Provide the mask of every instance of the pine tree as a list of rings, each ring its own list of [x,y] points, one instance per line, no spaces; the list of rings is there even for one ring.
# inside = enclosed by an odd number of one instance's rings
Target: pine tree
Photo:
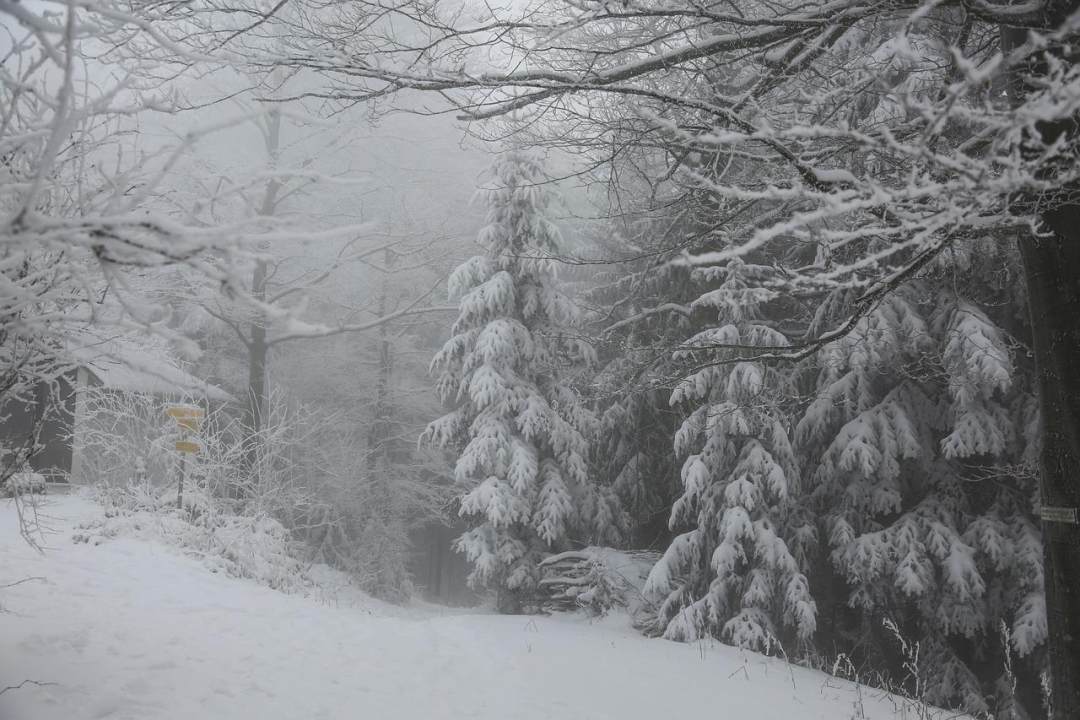
[[[676,435],[675,451],[686,458],[682,467],[683,492],[672,508],[671,525],[686,530],[676,537],[650,575],[644,591],[659,604],[658,617],[665,637],[685,641],[712,634],[732,644],[762,650],[778,650],[776,642],[808,643],[815,631],[817,612],[803,568],[786,536],[799,486],[799,471],[788,434],[788,424],[775,392],[784,388],[784,379],[762,363],[708,351],[711,346],[731,346],[766,349],[786,346],[786,338],[763,321],[758,309],[770,299],[768,292],[754,289],[754,276],[768,269],[735,261],[723,268],[703,270],[719,286],[699,298],[694,305],[715,312],[717,325],[690,338],[676,356],[705,365],[682,381],[673,392],[670,403],[694,407]]]
[[[619,522],[609,524],[608,541],[636,548],[666,547],[671,538],[668,523],[671,505],[680,493],[678,460],[672,452],[672,439],[682,420],[682,408],[670,406],[670,390],[665,381],[677,371],[678,363],[671,358],[670,348],[693,332],[688,307],[698,288],[690,282],[687,269],[661,265],[650,259],[647,263],[629,263],[616,269],[614,276],[592,291],[587,298],[604,310],[599,314],[605,324],[600,354],[601,367],[591,381],[598,400],[600,433],[594,448],[595,474],[602,486],[612,490],[622,511]],[[659,306],[665,309],[659,313],[651,310]],[[656,229],[650,223],[644,233]]]
[[[587,460],[593,419],[569,383],[571,369],[592,359],[592,348],[567,333],[579,320],[574,304],[558,288],[553,258],[561,241],[556,226],[545,214],[551,200],[540,160],[522,150],[512,150],[494,164],[495,188],[488,193],[488,223],[478,237],[486,252],[463,263],[450,277],[450,296],[460,298],[460,313],[449,339],[431,363],[439,372],[437,386],[441,398],[456,407],[429,425],[425,435],[435,445],[454,448],[459,453],[455,468],[461,514],[473,525],[456,543],[473,565],[470,583],[509,591],[511,598],[527,595],[537,581],[537,563],[545,550],[567,546],[572,532],[585,523],[579,509],[595,506],[595,495],[588,483]]]
[[[1038,671],[1047,628],[1042,595],[1041,540],[1034,514],[1035,399],[1014,363],[1013,340],[985,308],[1021,309],[1009,286],[958,282],[974,262],[986,265],[980,277],[995,277],[992,268],[1008,268],[1009,255],[991,240],[961,247],[931,272],[887,297],[849,335],[819,351],[813,400],[796,428],[797,447],[810,475],[811,496],[820,515],[831,564],[847,588],[833,597],[857,611],[854,619],[841,617],[828,632],[840,646],[864,649],[874,667],[888,667],[891,630],[882,632],[882,620],[889,620],[908,641],[922,643],[920,678],[927,701],[1003,717],[1025,717],[1022,703],[1013,695],[1004,657],[999,625],[1007,623],[1011,649],[1025,664],[1016,669],[1030,680]],[[819,321],[849,312],[854,293],[840,291],[820,308]],[[824,598],[834,591],[820,583],[814,592]],[[1016,322],[999,311],[1002,323]]]

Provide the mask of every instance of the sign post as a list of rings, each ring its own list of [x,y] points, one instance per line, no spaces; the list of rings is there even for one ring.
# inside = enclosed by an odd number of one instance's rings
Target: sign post
[[[175,443],[175,448],[180,454],[178,478],[177,509],[183,509],[183,495],[187,455],[197,453],[201,448],[200,444],[190,436],[198,432],[205,413],[200,407],[192,405],[173,405],[166,408],[166,413],[176,421],[179,431],[179,437]]]

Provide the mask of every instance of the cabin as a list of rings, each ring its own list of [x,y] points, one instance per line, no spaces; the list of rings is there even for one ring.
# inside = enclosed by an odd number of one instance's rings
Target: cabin
[[[71,367],[51,382],[42,382],[34,390],[30,401],[9,401],[0,406],[0,444],[7,453],[19,447],[29,449],[28,467],[51,482],[80,482],[82,458],[80,436],[86,425],[85,395],[89,388],[102,388],[119,393],[148,395],[165,399],[191,398],[208,403],[227,402],[232,399],[227,392],[191,375],[161,348],[126,337],[83,336],[72,340],[67,350],[72,362]]]

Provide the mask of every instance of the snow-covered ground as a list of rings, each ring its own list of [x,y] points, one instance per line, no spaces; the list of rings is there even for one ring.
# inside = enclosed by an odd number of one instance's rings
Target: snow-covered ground
[[[619,616],[596,623],[577,617],[520,617],[444,610],[426,605],[401,610],[369,599],[327,591],[321,598],[287,595],[247,581],[216,574],[178,550],[146,539],[116,538],[96,545],[71,542],[76,522],[101,514],[101,509],[82,497],[53,497],[45,509],[51,529],[46,554],[38,554],[20,539],[11,501],[0,501],[0,587],[0,614],[0,688],[31,680],[41,682],[0,693],[0,718],[6,720],[157,719],[289,719],[432,720],[442,718],[597,720],[716,718],[735,720],[878,720],[913,716],[876,692],[763,657],[714,644],[679,644],[640,637]]]

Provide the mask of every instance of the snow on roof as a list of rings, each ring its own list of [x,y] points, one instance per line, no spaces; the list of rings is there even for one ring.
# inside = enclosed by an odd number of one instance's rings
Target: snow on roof
[[[104,387],[131,392],[159,395],[192,395],[218,401],[228,401],[234,399],[229,393],[194,376],[184,370],[160,348],[125,337],[102,338],[83,336],[70,343],[69,350],[76,363],[85,368],[95,376]]]

